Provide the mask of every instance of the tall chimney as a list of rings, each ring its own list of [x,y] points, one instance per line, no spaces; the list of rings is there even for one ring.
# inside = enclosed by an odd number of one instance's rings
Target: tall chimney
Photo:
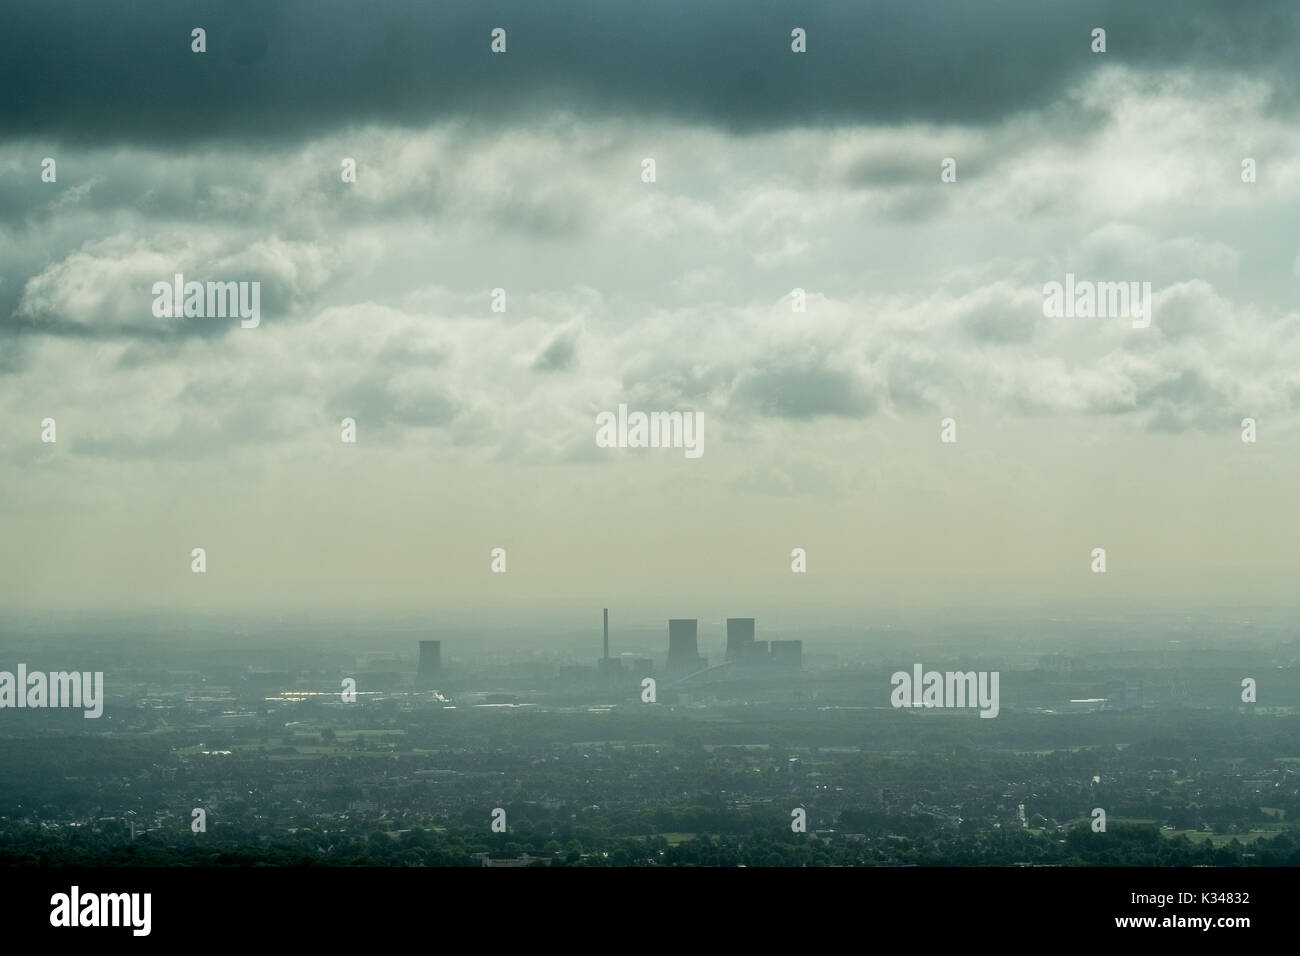
[[[604,659],[609,660],[609,643],[608,620],[608,608],[603,608],[603,626],[604,636],[603,640],[604,654]]]

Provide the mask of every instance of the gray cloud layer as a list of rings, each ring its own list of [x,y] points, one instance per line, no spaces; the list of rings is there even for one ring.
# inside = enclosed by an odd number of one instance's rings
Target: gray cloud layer
[[[965,0],[885,0],[869,3],[722,0],[704,4],[682,0],[648,3],[516,0],[364,3],[320,0],[202,2],[182,5],[165,0],[119,4],[9,0],[0,42],[0,137],[41,137],[81,143],[127,141],[173,145],[195,140],[294,138],[363,123],[418,125],[454,117],[496,125],[560,104],[583,113],[653,116],[743,130],[833,122],[983,122],[1051,102],[1094,64],[1088,34],[1095,25],[1108,29],[1109,58],[1137,67],[1243,70],[1270,83],[1287,110],[1296,104],[1295,50],[1300,44],[1300,7],[1291,0],[1099,0],[1089,3],[1047,3],[1037,0],[972,3]],[[489,31],[499,26],[509,31],[509,53],[489,53]],[[189,35],[195,25],[207,29],[208,53],[191,54]],[[807,29],[809,53],[790,53],[790,29]]]
[[[650,586],[677,601],[696,590],[834,603],[870,590],[929,601],[956,588],[1018,600],[1037,589],[1099,597],[1162,582],[1176,595],[1294,593],[1300,434],[1300,240],[1300,125],[1295,120],[1294,1],[779,3],[337,3],[13,3],[0,26],[0,539],[0,571],[15,596],[56,605],[163,600],[319,605],[322,600],[500,602],[523,596],[619,601]],[[705,456],[595,447],[594,416],[618,406],[704,413]],[[1044,317],[1042,286],[1071,272],[1090,280],[1150,281],[1156,297],[1153,324]],[[178,272],[190,279],[262,282],[262,324],[153,315],[151,285]],[[1117,572],[1098,582],[1082,559],[1099,543],[1110,547]],[[506,581],[477,560],[497,545],[512,549]],[[789,548],[809,547],[816,573],[790,575]],[[210,547],[212,575],[189,574],[190,547]],[[508,55],[488,53],[489,29],[509,29]],[[789,53],[789,28],[807,28],[811,53]],[[188,53],[193,25],[208,28],[209,54]],[[1088,53],[1088,32],[1109,30],[1106,56]],[[960,443],[941,444],[939,422],[957,420]],[[41,157],[57,157],[58,182],[41,182]],[[1245,416],[1259,420],[1259,443],[1240,441]],[[956,157],[958,181],[940,182],[941,158]],[[341,442],[342,419],[356,419],[358,444]],[[657,182],[640,180],[643,157],[657,158]],[[1242,158],[1258,160],[1258,182],[1241,180]],[[58,420],[57,443],[40,440],[45,418]],[[341,181],[343,158],[356,159],[357,181]],[[493,311],[495,287],[508,290],[508,311]]]

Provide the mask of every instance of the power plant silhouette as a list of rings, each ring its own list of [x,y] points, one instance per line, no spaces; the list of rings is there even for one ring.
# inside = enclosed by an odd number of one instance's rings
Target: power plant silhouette
[[[668,621],[668,650],[664,677],[672,682],[684,681],[706,674],[733,677],[755,677],[778,672],[799,671],[802,666],[802,640],[756,641],[756,620],[752,618],[727,618],[725,655],[723,660],[711,666],[707,658],[699,653],[698,619],[675,618]],[[639,680],[655,674],[654,661],[646,658],[633,658],[629,655],[610,657],[609,608],[602,608],[602,654],[597,663],[597,674],[607,684],[620,684],[633,676]],[[420,640],[416,686],[422,689],[433,689],[443,677],[440,640]],[[562,668],[576,680],[580,679],[581,666]]]

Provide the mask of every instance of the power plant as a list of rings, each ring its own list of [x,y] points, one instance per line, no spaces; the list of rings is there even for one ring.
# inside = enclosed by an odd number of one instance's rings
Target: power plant
[[[728,677],[757,677],[782,672],[802,670],[802,640],[759,641],[755,639],[757,621],[753,618],[726,618],[725,662],[732,665],[723,672]],[[679,678],[707,669],[707,660],[701,657],[698,650],[698,619],[669,619],[668,677]]]
[[[705,672],[704,680],[763,677],[802,669],[802,640],[756,641],[756,618],[726,618],[725,660],[710,668],[708,658],[699,653],[698,619],[673,618],[668,620],[669,642],[664,678],[675,681]],[[654,673],[654,662],[648,659],[635,658],[629,653],[610,656],[609,608],[602,608],[602,653],[596,669],[601,682],[608,687],[620,686],[630,677],[644,678]],[[581,667],[569,668],[571,680],[580,680]],[[422,642],[422,675],[424,671],[424,644],[436,646],[438,642]],[[433,657],[437,660],[436,648]]]

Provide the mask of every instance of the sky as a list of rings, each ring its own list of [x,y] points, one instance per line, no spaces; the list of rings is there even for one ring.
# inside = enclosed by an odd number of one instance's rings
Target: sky
[[[11,0],[0,40],[0,468],[0,608],[347,611],[505,615],[530,607],[637,606],[669,618],[787,606],[819,611],[962,604],[1295,603],[1300,562],[1300,121],[1300,8],[1292,2],[737,2],[523,2],[47,3]],[[261,282],[261,321],[154,315],[152,286],[179,273],[192,280]],[[702,414],[704,451],[596,447],[596,415],[619,408]],[[1154,321],[1044,316],[1044,284],[1078,279],[1151,283]],[[807,573],[791,572],[793,548],[806,550]],[[492,549],[506,549],[506,573],[491,572]],[[356,420],[357,442],[341,442],[342,419]],[[206,30],[206,53],[191,51],[192,28]],[[807,53],[792,52],[792,29],[806,30]],[[1093,573],[1093,548],[1106,549],[1107,572]],[[490,50],[495,27],[506,30],[506,53]],[[1106,52],[1092,52],[1094,27],[1106,29]],[[192,573],[192,549],[202,547],[208,570]],[[1255,419],[1256,442],[1242,442],[1242,419]]]

